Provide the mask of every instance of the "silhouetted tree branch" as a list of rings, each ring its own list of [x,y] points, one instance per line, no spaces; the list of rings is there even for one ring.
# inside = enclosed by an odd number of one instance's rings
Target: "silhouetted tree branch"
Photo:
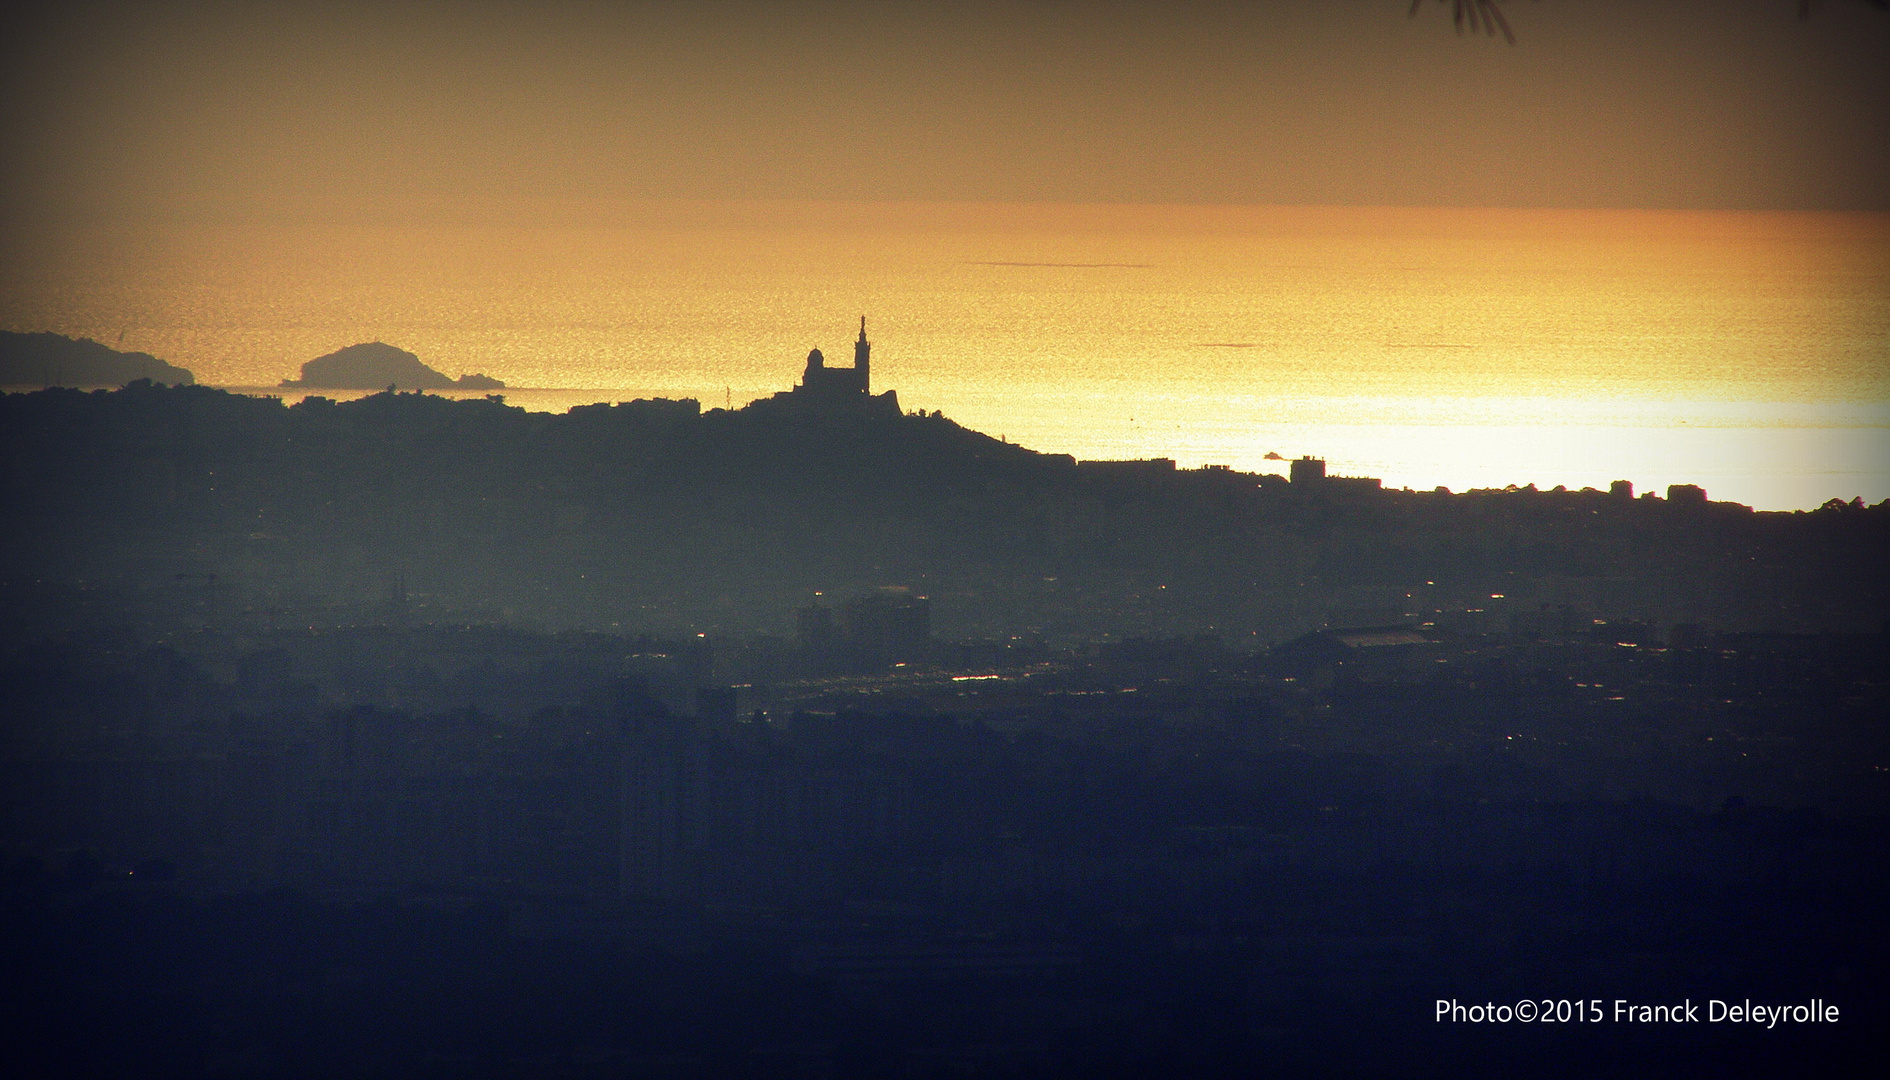
[[[1454,24],[1459,34],[1484,32],[1487,36],[1495,36],[1500,32],[1507,43],[1514,45],[1517,39],[1499,7],[1500,0],[1437,0],[1452,6]],[[1798,0],[1798,15],[1801,20],[1809,18],[1820,0]],[[1877,9],[1890,11],[1890,0],[1859,0]],[[1410,17],[1416,17],[1422,8],[1425,0],[1413,0],[1409,11]]]
[[[1498,0],[1439,0],[1440,3],[1451,3],[1453,10],[1453,20],[1458,33],[1476,33],[1480,30],[1492,37],[1500,31],[1507,43],[1515,45],[1516,37],[1498,7]],[[1409,16],[1416,17],[1423,5],[1423,0],[1412,0]]]
[[[1814,7],[1818,6],[1819,0],[1800,0],[1798,7],[1799,19],[1808,19]],[[1890,10],[1890,0],[1861,0],[1865,3],[1880,10]]]

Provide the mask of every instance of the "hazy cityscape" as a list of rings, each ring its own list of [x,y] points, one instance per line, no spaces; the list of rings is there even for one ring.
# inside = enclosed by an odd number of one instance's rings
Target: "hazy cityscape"
[[[1664,1073],[1680,1055],[1728,1073],[1864,1061],[1878,1041],[1875,1021],[1734,1038],[1637,1029],[1510,1031],[1466,1041],[1431,1015],[1436,1000],[1717,998],[1839,1001],[1847,1019],[1879,1010],[1890,745],[1885,738],[1890,506],[1836,501],[1813,513],[1755,513],[1698,489],[1395,491],[1303,456],[1270,473],[1036,454],[875,393],[864,324],[849,368],[812,353],[796,387],[735,411],[650,399],[548,414],[400,391],[296,404],[144,379],[117,391],[43,390],[0,397],[6,475],[4,865],[23,1058],[45,1073],[225,1075],[859,1076],[1236,1075],[1258,1062],[1306,1075],[1515,1070],[1580,1076],[1635,1056]],[[107,1017],[118,1038],[83,1039],[76,1017]]]
[[[755,0],[272,0],[268,3],[25,0],[0,14],[0,1068],[77,1080],[1380,1080],[1879,1077],[1890,1046],[1890,9],[1884,0],[1360,0],[1356,3]]]

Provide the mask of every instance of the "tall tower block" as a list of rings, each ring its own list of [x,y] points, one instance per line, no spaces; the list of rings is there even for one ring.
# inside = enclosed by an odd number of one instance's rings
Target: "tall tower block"
[[[862,315],[859,336],[855,344],[854,364],[860,391],[864,394],[870,394],[870,344],[866,338],[865,323],[865,316]]]
[[[1291,462],[1289,475],[1291,483],[1296,486],[1311,486],[1319,484],[1326,479],[1326,463],[1324,459],[1304,456]]]

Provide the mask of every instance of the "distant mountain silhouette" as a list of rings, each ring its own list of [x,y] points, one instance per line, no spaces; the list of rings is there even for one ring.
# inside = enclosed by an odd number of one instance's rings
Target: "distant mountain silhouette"
[[[415,354],[381,342],[352,345],[303,364],[300,379],[282,381],[281,387],[315,389],[371,389],[398,388],[412,390],[441,389],[490,390],[504,388],[504,382],[480,374],[462,375],[457,381],[422,363]]]
[[[187,385],[195,383],[193,373],[144,353],[119,352],[91,339],[72,339],[52,332],[28,333],[0,332],[0,385],[118,386],[141,378],[164,384]]]

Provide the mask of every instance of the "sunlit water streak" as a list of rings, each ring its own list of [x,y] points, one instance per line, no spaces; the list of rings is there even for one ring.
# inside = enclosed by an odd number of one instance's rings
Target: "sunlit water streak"
[[[0,326],[91,337],[188,366],[205,382],[265,392],[309,358],[361,340],[386,340],[451,374],[480,370],[508,381],[507,401],[540,410],[643,396],[696,397],[707,407],[742,403],[791,384],[809,346],[845,358],[859,313],[869,315],[877,386],[898,388],[902,402],[1044,451],[1279,470],[1266,454],[1326,456],[1336,470],[1415,488],[1700,483],[1713,495],[1766,508],[1810,508],[1832,497],[1890,498],[1890,216],[1639,212],[664,203],[615,208],[610,224],[486,226],[179,226],[24,235],[5,260]]]

